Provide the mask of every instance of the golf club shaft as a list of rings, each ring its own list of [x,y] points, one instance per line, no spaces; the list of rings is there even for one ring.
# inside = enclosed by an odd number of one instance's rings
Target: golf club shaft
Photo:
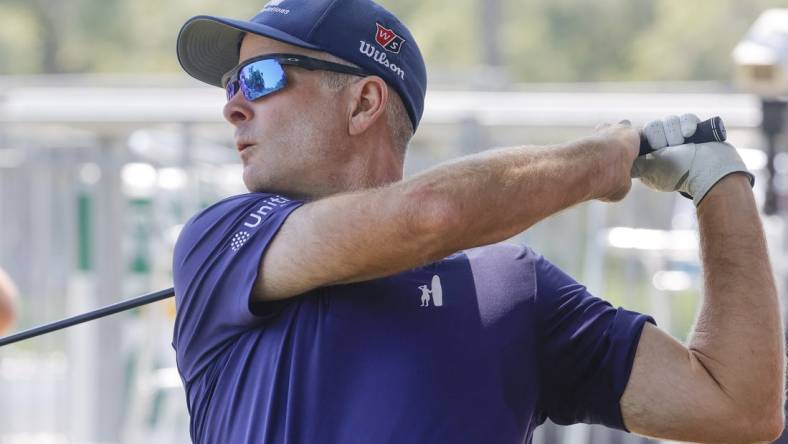
[[[174,296],[174,288],[169,288],[160,291],[143,295],[72,317],[26,330],[0,339],[0,347],[55,331],[103,317],[155,302]]]

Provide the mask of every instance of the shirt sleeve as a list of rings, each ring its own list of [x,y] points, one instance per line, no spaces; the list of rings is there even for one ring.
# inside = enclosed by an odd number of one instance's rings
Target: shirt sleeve
[[[273,194],[253,193],[226,199],[202,211],[185,224],[176,243],[173,259],[173,273],[177,307],[173,343],[181,365],[193,364],[199,367],[214,357],[233,337],[265,322],[266,318],[274,314],[270,309],[262,313],[257,306],[253,312],[250,307],[250,295],[258,274],[262,258],[268,246],[289,215],[304,203]]]
[[[581,285],[547,260],[540,256],[535,263],[537,284],[535,304],[540,377],[540,407],[542,414],[541,422],[547,417],[557,424],[592,423],[625,430],[619,402],[630,376],[636,350],[645,322],[656,323],[651,317],[611,306],[608,302],[593,296]]]

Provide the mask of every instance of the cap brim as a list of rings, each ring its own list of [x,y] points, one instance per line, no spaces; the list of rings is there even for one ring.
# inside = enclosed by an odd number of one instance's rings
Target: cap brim
[[[221,87],[221,77],[238,64],[238,46],[242,33],[253,33],[308,49],[321,49],[315,46],[273,27],[252,22],[212,16],[197,16],[188,20],[180,30],[177,41],[177,54],[179,62],[184,70],[193,77],[208,84]]]

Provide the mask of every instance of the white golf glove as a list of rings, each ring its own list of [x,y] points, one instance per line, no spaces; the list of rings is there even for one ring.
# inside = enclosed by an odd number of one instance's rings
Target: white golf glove
[[[662,120],[651,121],[642,129],[645,137],[656,151],[637,158],[634,163],[631,176],[639,179],[648,187],[658,191],[678,191],[683,195],[691,199],[697,207],[712,187],[727,175],[734,173],[745,173],[752,187],[755,178],[747,169],[734,147],[728,143],[713,142],[698,144],[683,144],[684,139],[692,136],[700,119],[693,114],[686,114],[680,117],[669,116]]]

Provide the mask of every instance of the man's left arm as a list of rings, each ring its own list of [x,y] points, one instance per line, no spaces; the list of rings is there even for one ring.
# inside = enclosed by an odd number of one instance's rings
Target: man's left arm
[[[732,174],[723,179],[709,192],[698,209],[705,285],[704,301],[689,345],[685,346],[652,325],[646,324],[640,339],[628,384],[620,402],[624,423],[630,431],[649,436],[696,442],[750,442],[775,440],[783,430],[784,376],[784,341],[779,304],[757,209],[748,180],[741,174]]]

